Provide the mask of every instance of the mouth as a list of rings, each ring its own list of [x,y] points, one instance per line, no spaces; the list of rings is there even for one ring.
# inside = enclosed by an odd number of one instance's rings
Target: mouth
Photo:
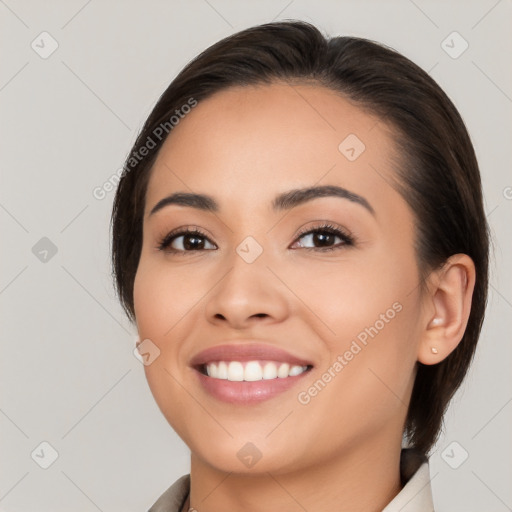
[[[190,365],[194,370],[203,389],[210,395],[220,401],[242,405],[252,404],[273,398],[296,385],[312,370],[313,364],[305,359],[294,356],[283,350],[276,347],[258,344],[246,344],[242,345],[222,345],[205,350],[193,358]]]

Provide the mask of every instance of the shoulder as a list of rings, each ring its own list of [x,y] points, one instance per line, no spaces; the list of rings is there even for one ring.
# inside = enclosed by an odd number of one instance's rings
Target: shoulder
[[[180,512],[183,505],[189,493],[190,487],[190,474],[182,476],[171,485],[158,499],[147,512]]]
[[[402,489],[388,505],[381,512],[434,512],[430,474],[428,460],[424,455],[418,454],[415,450],[409,449],[403,449],[401,456],[401,465]]]

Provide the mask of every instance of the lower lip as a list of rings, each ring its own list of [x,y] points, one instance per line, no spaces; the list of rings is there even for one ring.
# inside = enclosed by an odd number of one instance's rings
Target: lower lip
[[[306,371],[296,376],[256,381],[232,381],[221,379],[212,378],[196,370],[200,383],[207,392],[216,398],[224,402],[236,404],[253,404],[268,400],[280,394],[298,384],[301,379],[311,371]]]

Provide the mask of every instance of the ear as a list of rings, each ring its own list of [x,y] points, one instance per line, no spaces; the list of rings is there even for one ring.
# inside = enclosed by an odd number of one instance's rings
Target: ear
[[[432,273],[428,279],[425,301],[425,315],[421,315],[424,326],[418,350],[418,361],[427,365],[437,364],[446,358],[459,344],[464,334],[469,317],[475,281],[475,267],[472,259],[467,254],[457,254],[450,257],[440,269]]]

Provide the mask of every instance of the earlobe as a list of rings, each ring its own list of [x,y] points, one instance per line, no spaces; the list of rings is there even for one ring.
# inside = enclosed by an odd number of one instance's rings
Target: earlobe
[[[475,282],[475,267],[471,258],[464,254],[457,254],[450,257],[441,268],[430,275],[427,295],[425,300],[430,302],[431,307],[427,307],[424,319],[425,327],[423,331],[418,349],[418,361],[427,365],[437,364],[443,360],[458,346],[464,334],[470,314],[472,298]]]

